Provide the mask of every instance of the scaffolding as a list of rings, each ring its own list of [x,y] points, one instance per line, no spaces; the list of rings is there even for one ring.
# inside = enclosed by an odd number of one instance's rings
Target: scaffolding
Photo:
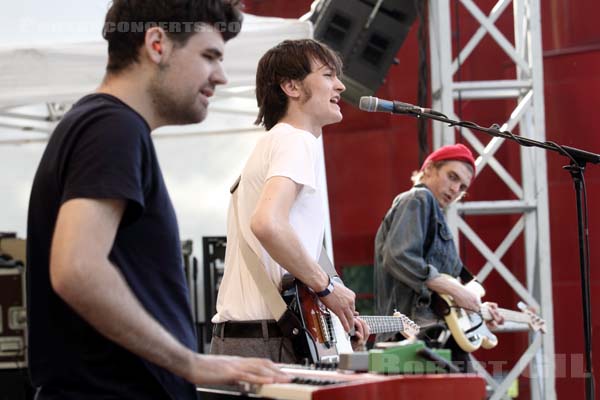
[[[532,399],[552,400],[556,398],[553,314],[546,160],[545,151],[520,147],[521,185],[494,156],[505,140],[496,136],[484,144],[469,129],[461,128],[461,135],[477,153],[476,165],[478,174],[485,168],[491,168],[514,194],[517,200],[474,201],[458,204],[448,209],[448,219],[457,240],[459,231],[483,255],[486,261],[477,274],[477,279],[483,282],[493,270],[502,277],[525,303],[537,308],[546,322],[547,333],[543,336],[538,332],[530,334],[528,346],[516,364],[503,378],[493,377],[479,363],[475,362],[476,369],[484,376],[491,390],[491,399],[505,399],[511,383],[529,367]],[[473,0],[456,0],[480,25],[462,48],[455,48],[453,54],[450,0],[434,0],[429,2],[429,22],[431,65],[432,107],[458,121],[454,100],[458,98],[473,100],[498,99],[515,99],[516,106],[500,129],[512,131],[518,126],[520,136],[545,142],[543,67],[539,0],[498,0],[487,16]],[[455,77],[461,63],[469,57],[485,36],[489,35],[516,67],[516,80],[455,81]],[[520,215],[519,219],[496,249],[492,250],[463,217],[471,215],[498,215],[502,214]],[[501,259],[520,235],[524,238],[526,282],[519,281]],[[456,128],[433,122],[433,147],[438,148],[444,145],[455,143]],[[512,3],[515,43],[510,42],[494,23]]]

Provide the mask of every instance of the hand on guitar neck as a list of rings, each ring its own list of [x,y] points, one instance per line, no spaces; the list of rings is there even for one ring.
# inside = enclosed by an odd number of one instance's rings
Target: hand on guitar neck
[[[365,321],[358,316],[358,312],[356,312],[356,316],[354,318],[354,331],[352,335],[352,339],[351,344],[354,351],[363,351],[366,349],[366,345],[368,338],[370,334],[370,330],[369,326],[366,321]]]
[[[505,320],[504,316],[500,312],[497,303],[491,302],[486,302],[482,304],[482,310],[487,307],[487,311],[492,319],[485,319],[486,323],[490,329],[495,329],[500,325],[504,324]]]

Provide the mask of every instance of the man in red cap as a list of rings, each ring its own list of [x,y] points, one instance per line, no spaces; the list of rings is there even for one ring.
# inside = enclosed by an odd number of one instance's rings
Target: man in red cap
[[[413,319],[418,324],[426,325],[438,319],[431,308],[431,294],[435,292],[452,296],[458,306],[468,310],[479,311],[481,306],[480,298],[457,281],[444,278],[441,274],[464,277],[469,275],[460,259],[444,214],[446,207],[463,196],[475,177],[475,163],[471,151],[461,143],[442,147],[429,155],[418,172],[413,173],[412,179],[414,186],[409,190],[398,195],[383,219],[376,236],[375,245],[375,299],[378,315],[388,315],[397,310]],[[468,356],[450,339],[446,346],[452,349],[453,360],[464,370],[468,369]],[[502,318],[496,311],[495,304],[490,303],[494,323],[503,323]],[[377,340],[391,339],[382,334]]]

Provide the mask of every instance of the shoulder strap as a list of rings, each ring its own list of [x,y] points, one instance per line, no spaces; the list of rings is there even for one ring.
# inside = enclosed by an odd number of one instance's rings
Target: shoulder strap
[[[338,275],[332,263],[324,246],[321,249],[321,253],[319,258],[318,263],[324,272],[326,272],[330,277],[335,278],[333,277],[338,277]]]
[[[460,277],[463,284],[471,281],[476,279],[476,277],[469,271],[467,267],[463,264],[459,276]]]
[[[237,226],[241,253],[247,267],[255,283],[261,292],[272,315],[275,320],[279,321],[286,311],[287,306],[276,287],[267,274],[263,262],[248,244],[242,232],[238,216],[238,199],[237,190],[241,176],[240,176],[231,188],[234,216]]]

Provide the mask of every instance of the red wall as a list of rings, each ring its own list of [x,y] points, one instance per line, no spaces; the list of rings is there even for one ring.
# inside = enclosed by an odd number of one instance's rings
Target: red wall
[[[600,153],[600,118],[595,108],[600,104],[600,27],[596,17],[600,11],[600,3],[594,0],[580,0],[575,3],[552,0],[542,9],[545,87],[547,138],[556,142]],[[549,178],[553,275],[553,292],[555,312],[555,352],[576,357],[583,354],[581,290],[578,256],[577,233],[575,221],[575,198],[570,177],[560,169],[564,162],[561,156],[548,156],[548,174]],[[600,200],[600,165],[589,165],[585,177],[588,191],[591,261],[592,332],[594,351],[594,367],[596,374],[596,386],[598,394],[598,372],[600,368],[600,256],[597,245],[600,238],[600,211],[596,206]],[[582,379],[565,378],[557,379],[558,395],[584,398]]]
[[[335,257],[338,268],[351,265],[372,264],[374,235],[394,196],[410,186],[409,174],[419,167],[416,121],[410,118],[379,114],[367,114],[343,104],[344,122],[325,129],[324,138]],[[560,0],[542,0],[542,11],[546,122],[546,139],[600,153],[599,113],[594,108],[600,101],[600,25],[597,21],[600,5],[596,0],[579,0],[575,2]],[[574,375],[583,368],[575,360],[583,355],[582,313],[575,213],[575,199],[570,176],[561,168],[567,161],[555,153],[547,153],[550,212],[555,333],[555,351],[558,357],[556,386],[558,398],[584,398],[583,379]],[[600,210],[595,207],[600,199],[600,166],[589,165],[586,172],[588,194],[591,255],[591,287],[596,371],[600,370],[600,302],[600,259],[595,245],[600,237]],[[401,64],[390,69],[385,84],[377,93],[378,97],[416,103],[418,78],[416,25],[397,55]],[[514,78],[514,66],[508,62],[506,55],[487,37],[483,43],[463,65],[460,74],[462,80]],[[510,101],[462,101],[457,107],[462,118],[487,126],[505,121],[513,106]],[[470,217],[466,220],[491,248],[495,249],[517,220],[515,216]],[[246,11],[253,14],[296,18],[308,11],[311,1],[246,1]],[[512,194],[489,168],[481,173],[468,195],[470,200],[515,199]],[[526,333],[500,335],[501,344],[495,350],[478,352],[477,357],[486,360],[504,360],[511,366],[525,348],[527,341]],[[496,300],[509,309],[520,299],[494,272],[486,282],[487,298]],[[498,160],[520,181],[518,144],[506,142],[497,154]],[[454,33],[459,26],[459,39],[463,45],[477,28],[473,18],[460,6],[457,20],[453,15]],[[522,239],[502,259],[518,278],[524,278],[523,248]],[[480,254],[463,240],[461,253],[472,270],[478,271],[485,262]],[[512,41],[512,13],[510,7],[496,24]],[[496,1],[477,0],[484,12],[489,12]],[[522,394],[527,395],[531,380],[523,378],[519,381]],[[481,142],[488,143],[486,135],[477,135]]]

